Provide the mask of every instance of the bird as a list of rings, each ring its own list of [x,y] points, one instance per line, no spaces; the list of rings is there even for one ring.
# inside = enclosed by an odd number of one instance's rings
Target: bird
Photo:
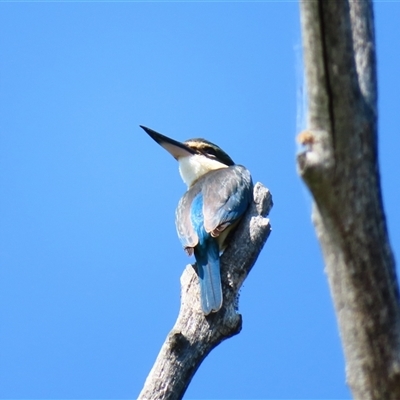
[[[236,226],[248,208],[252,200],[253,184],[251,174],[244,166],[235,164],[231,157],[218,146],[208,140],[196,138],[180,142],[159,133],[147,127],[140,125],[143,130],[156,142],[166,150],[178,161],[180,174],[184,182],[187,186],[187,190],[179,201],[175,215],[175,223],[178,236],[184,249],[189,256],[195,256],[200,288],[200,300],[202,311],[206,316],[221,309],[223,302],[220,268],[220,256],[227,247],[229,240],[229,234]]]

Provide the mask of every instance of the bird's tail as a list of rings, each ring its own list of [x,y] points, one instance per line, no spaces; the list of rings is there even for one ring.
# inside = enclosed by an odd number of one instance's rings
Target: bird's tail
[[[213,238],[209,238],[203,246],[195,246],[195,255],[197,263],[198,273],[200,285],[201,299],[201,304],[204,314],[207,315],[213,312],[217,312],[222,306],[223,299],[220,274],[219,247],[217,241]]]

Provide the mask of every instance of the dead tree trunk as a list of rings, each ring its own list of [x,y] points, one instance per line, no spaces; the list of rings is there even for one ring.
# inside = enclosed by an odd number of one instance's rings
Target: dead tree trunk
[[[205,317],[201,309],[197,276],[192,266],[188,265],[181,278],[181,306],[178,318],[162,347],[154,365],[147,378],[144,387],[138,397],[143,400],[162,399],[174,400],[182,398],[193,376],[201,363],[211,350],[224,340],[240,332],[242,324],[242,317],[237,311],[238,291],[254,264],[271,230],[269,220],[265,217],[269,212],[272,206],[272,199],[268,190],[259,183],[254,186],[254,201],[241,221],[221,259],[221,273],[224,301],[222,309],[216,313]]]
[[[304,0],[300,2],[304,56],[308,97],[308,129],[299,136],[299,141],[306,147],[297,160],[299,173],[314,197],[313,218],[317,235],[323,252],[329,282],[338,320],[346,361],[347,379],[355,399],[363,400],[400,399],[400,372],[399,335],[400,329],[399,292],[396,278],[394,258],[390,247],[382,202],[377,153],[377,90],[373,10],[371,0],[355,1],[341,0],[333,1],[315,0]]]

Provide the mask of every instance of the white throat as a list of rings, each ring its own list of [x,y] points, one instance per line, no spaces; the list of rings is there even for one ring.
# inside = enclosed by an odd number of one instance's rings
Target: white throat
[[[183,180],[189,188],[202,176],[208,172],[214,170],[223,168],[227,168],[228,166],[218,161],[210,159],[205,156],[196,154],[190,156],[179,158],[179,169],[181,176]]]

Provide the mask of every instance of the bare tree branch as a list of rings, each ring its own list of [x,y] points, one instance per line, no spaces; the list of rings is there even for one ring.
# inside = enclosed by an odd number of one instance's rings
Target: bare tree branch
[[[371,0],[357,1],[340,0],[336,1],[302,0],[301,5],[302,32],[308,96],[309,100],[308,131],[299,136],[299,140],[306,146],[306,150],[298,156],[298,171],[314,196],[313,219],[325,260],[327,274],[336,311],[347,364],[347,379],[355,398],[364,400],[371,399],[400,399],[400,375],[399,342],[400,325],[399,292],[396,277],[394,260],[389,243],[381,196],[377,151],[377,90],[373,14]]]
[[[237,228],[228,247],[221,258],[221,272],[224,300],[222,309],[218,312],[205,317],[201,309],[199,298],[200,298],[197,275],[191,265],[187,266],[181,278],[181,306],[179,315],[174,327],[168,335],[140,394],[138,399],[181,399],[198,367],[211,350],[224,340],[240,332],[242,324],[241,315],[237,313],[238,291],[253,266],[271,231],[269,220],[265,217],[269,212],[272,206],[272,199],[268,190],[259,183],[254,186],[254,201]]]

